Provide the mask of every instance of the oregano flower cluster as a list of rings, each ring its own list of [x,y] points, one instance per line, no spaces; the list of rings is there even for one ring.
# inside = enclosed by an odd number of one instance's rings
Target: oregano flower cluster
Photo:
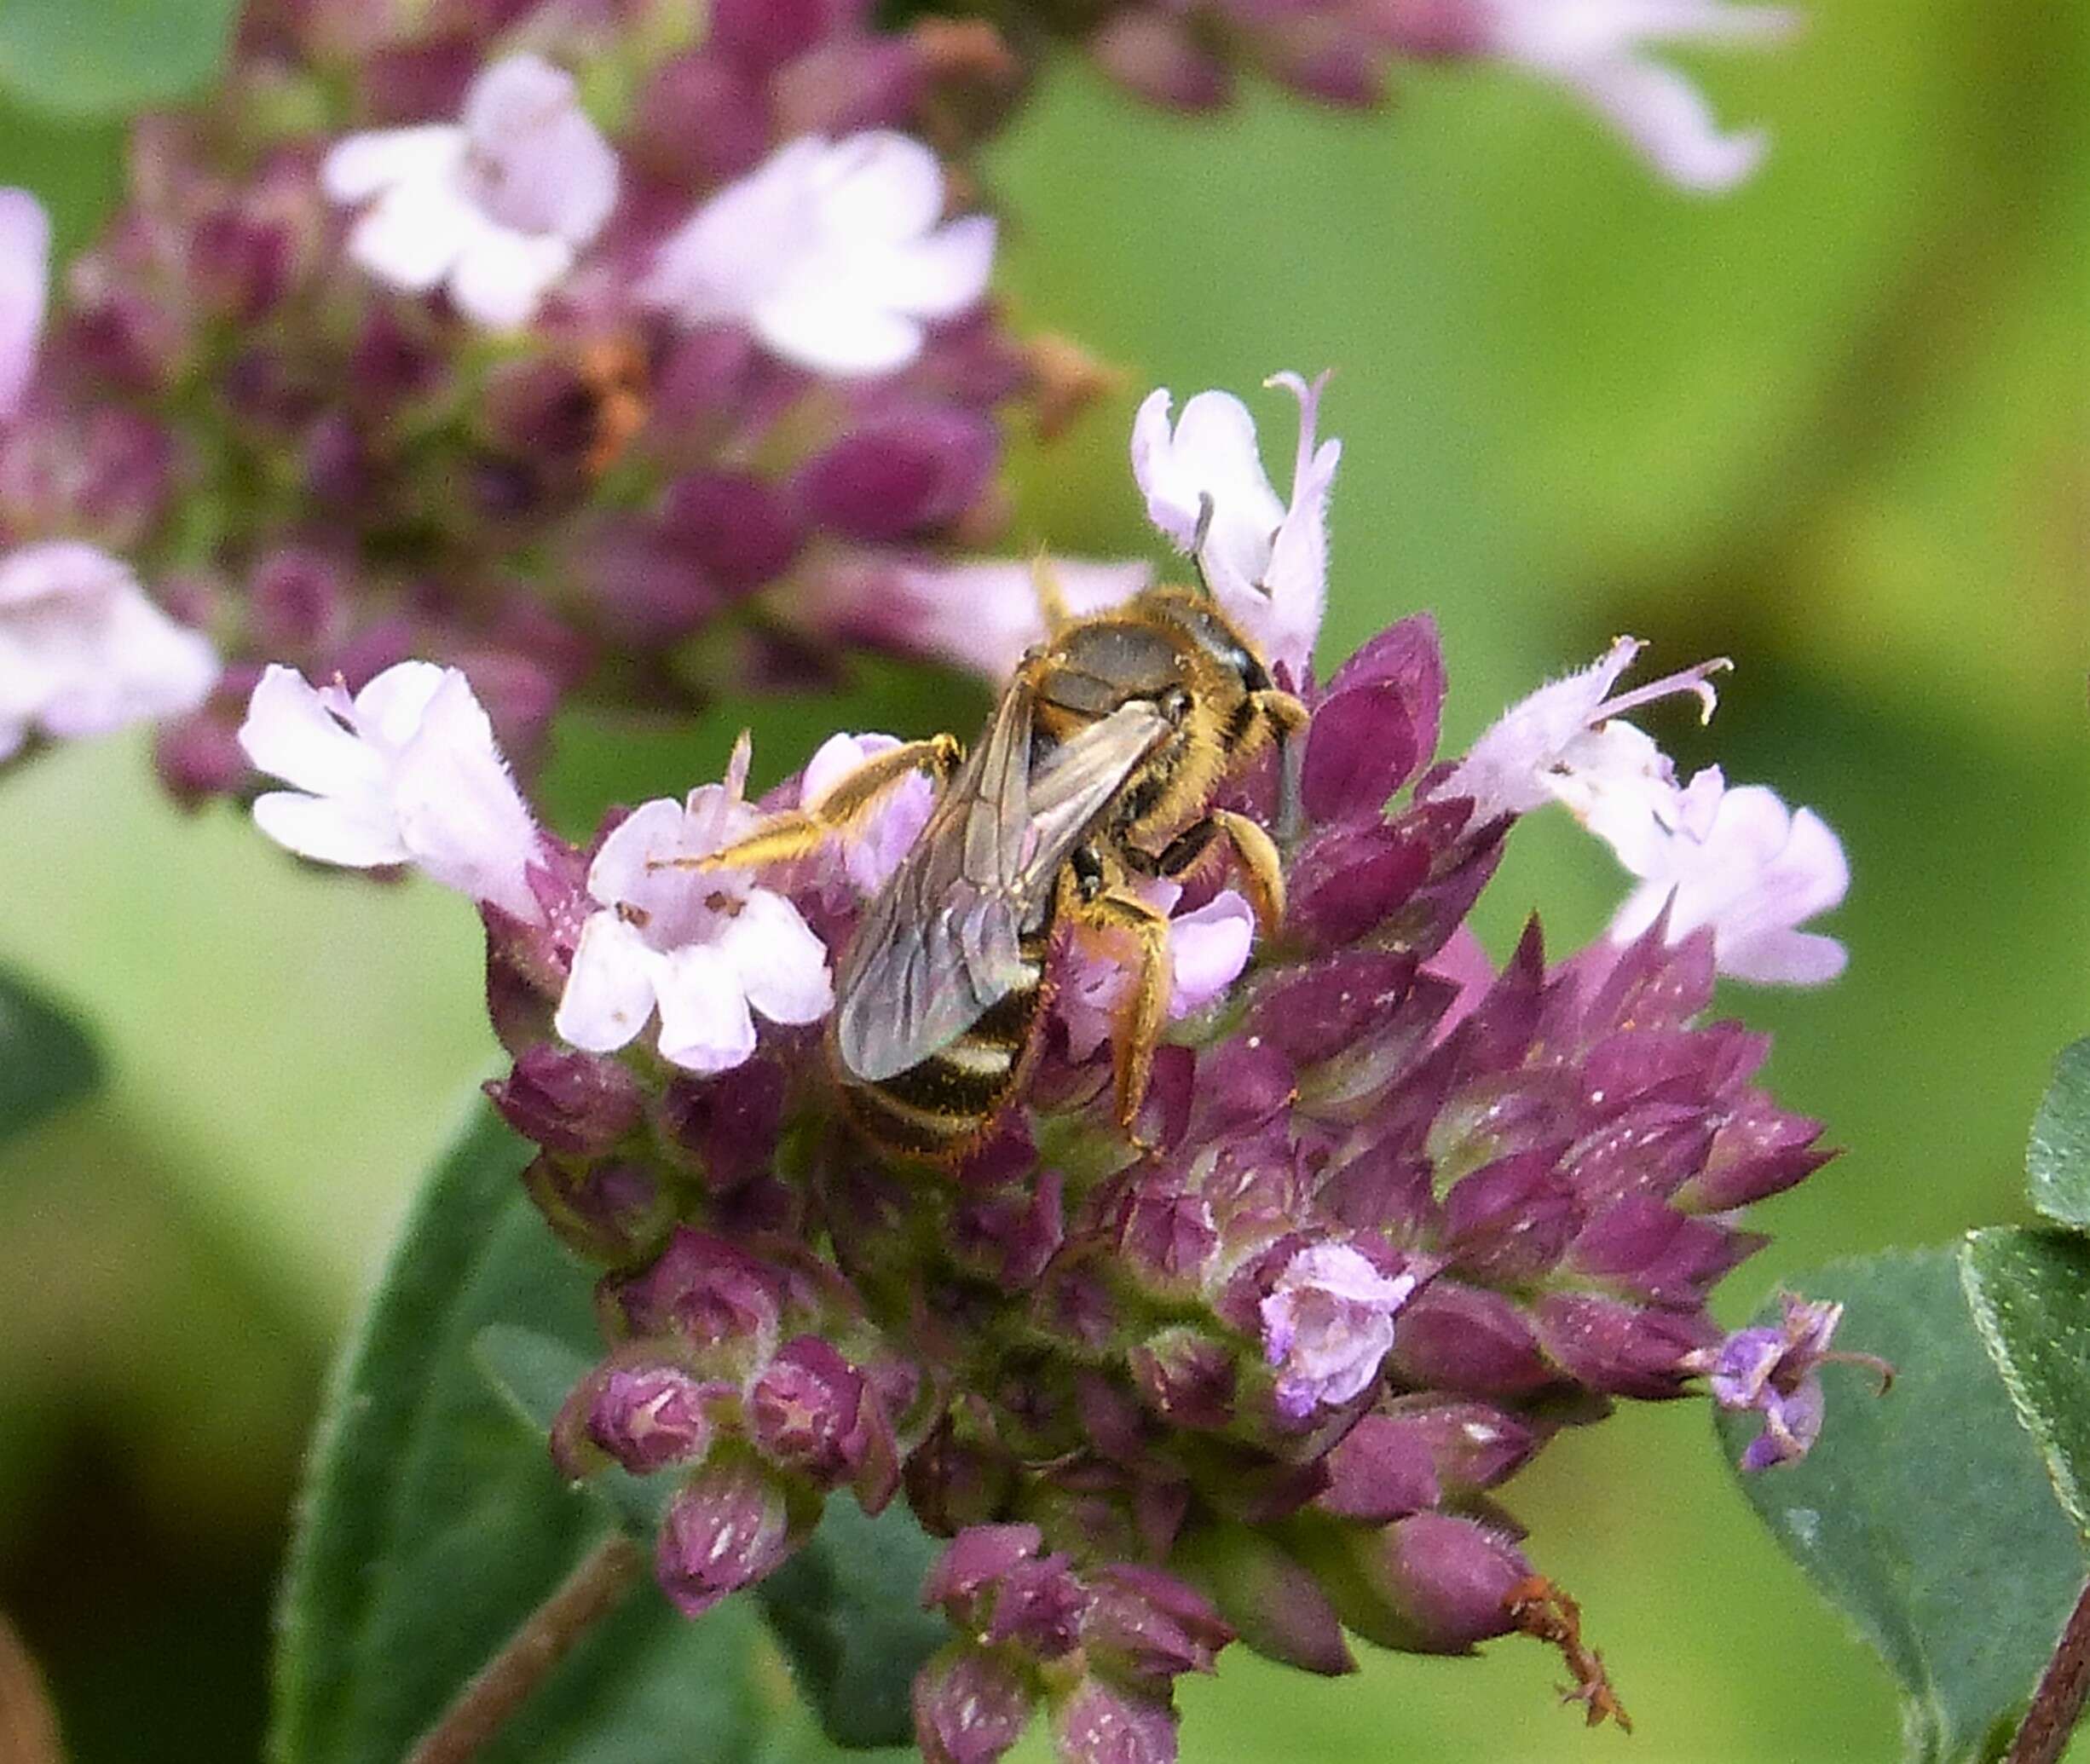
[[[550,1444],[564,1473],[657,1476],[671,1488],[655,1563],[668,1599],[695,1617],[788,1561],[831,1499],[907,1506],[948,1547],[921,1595],[953,1628],[914,1690],[918,1743],[932,1761],[994,1758],[1042,1711],[1069,1761],[1174,1756],[1173,1681],[1236,1643],[1314,1674],[1351,1670],[1355,1644],[1447,1654],[1517,1632],[1561,1646],[1592,1720],[1619,1710],[1573,1607],[1500,1500],[1505,1485],[1563,1428],[1598,1423],[1620,1402],[1704,1396],[1766,1416],[1758,1467],[1802,1454],[1816,1436],[1834,1309],[1793,1303],[1786,1328],[1723,1335],[1706,1308],[1716,1283],[1764,1243],[1746,1210],[1821,1167],[1820,1132],[1757,1083],[1768,1039],[1710,1013],[1718,974],[1812,983],[1840,965],[1840,946],[1800,924],[1843,893],[1842,850],[1819,818],[1706,771],[1684,782],[1627,715],[1678,696],[1711,714],[1715,662],[1625,690],[1631,642],[1513,707],[1462,757],[1439,753],[1446,679],[1434,625],[1406,618],[1319,678],[1312,670],[1337,451],[1318,435],[1320,383],[1282,375],[1302,409],[1290,501],[1269,486],[1246,408],[1224,392],[1193,398],[1162,446],[1165,392],[1142,415],[1132,458],[1149,510],[1309,713],[1290,751],[1236,769],[1221,800],[1275,842],[1287,899],[1280,923],[1259,930],[1223,858],[1193,867],[1164,902],[1177,982],[1145,1105],[1128,1132],[1111,1082],[1127,952],[1083,925],[1055,940],[1034,1066],[985,1139],[953,1167],[885,1153],[851,1124],[823,1044],[837,960],[927,818],[933,787],[918,777],[805,853],[753,868],[705,865],[772,816],[814,805],[890,738],[838,734],[806,772],[751,800],[744,741],[718,784],[610,815],[586,848],[541,830],[455,672],[391,670],[352,699],[279,671],[256,694],[241,735],[254,762],[298,786],[294,808],[257,806],[263,827],[312,857],[419,867],[482,902],[493,1023],[513,1063],[491,1095],[538,1150],[523,1181],[551,1230],[595,1272],[603,1358],[570,1393]],[[1558,801],[1664,898],[1579,951],[1550,952],[1536,921],[1498,964],[1464,925],[1522,816]],[[1768,831],[1749,842],[1718,835],[1737,814]]]

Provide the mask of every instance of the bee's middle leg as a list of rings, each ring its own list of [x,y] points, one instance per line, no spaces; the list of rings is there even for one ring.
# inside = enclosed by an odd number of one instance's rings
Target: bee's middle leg
[[[664,860],[658,867],[706,869],[752,868],[808,856],[831,835],[847,833],[909,775],[927,772],[939,784],[950,779],[963,754],[959,741],[946,733],[926,740],[906,743],[867,759],[840,780],[812,809],[785,811],[771,817],[741,840],[703,858]]]
[[[1174,839],[1152,862],[1153,873],[1173,880],[1185,876],[1205,856],[1216,840],[1223,839],[1232,849],[1238,864],[1240,877],[1263,936],[1273,935],[1281,925],[1285,911],[1285,889],[1280,856],[1269,834],[1258,823],[1229,810],[1215,810]]]
[[[1131,939],[1136,951],[1133,985],[1119,1012],[1113,1038],[1117,1115],[1120,1124],[1129,1134],[1145,1102],[1173,983],[1167,917],[1132,894],[1111,889],[1078,900],[1075,910],[1083,921],[1100,930],[1123,931]]]

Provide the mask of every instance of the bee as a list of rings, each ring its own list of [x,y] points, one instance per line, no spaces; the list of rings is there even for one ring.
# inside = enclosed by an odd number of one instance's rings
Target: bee
[[[801,856],[860,819],[910,772],[928,771],[942,787],[922,833],[865,910],[839,967],[828,1050],[850,1116],[883,1150],[947,1164],[979,1143],[1019,1092],[1036,1051],[1048,951],[1061,924],[1083,924],[1130,946],[1134,973],[1114,1035],[1116,1118],[1134,1141],[1171,989],[1168,919],[1136,891],[1141,879],[1182,877],[1218,845],[1230,848],[1265,934],[1282,920],[1285,887],[1277,848],[1260,824],[1214,804],[1221,786],[1246,758],[1304,729],[1305,706],[1274,685],[1262,659],[1206,591],[1155,586],[1110,614],[1071,620],[1048,580],[1040,580],[1051,636],[1024,657],[969,754],[948,734],[879,754],[847,776],[813,809],[781,816],[704,862],[706,868],[749,866]]]

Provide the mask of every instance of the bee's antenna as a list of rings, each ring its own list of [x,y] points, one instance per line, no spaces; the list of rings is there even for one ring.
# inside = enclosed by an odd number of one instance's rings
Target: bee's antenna
[[[1072,622],[1072,615],[1065,597],[1064,586],[1054,568],[1047,549],[1042,543],[1032,558],[1031,574],[1034,592],[1048,635],[1056,635]]]
[[[1191,561],[1200,588],[1209,597],[1216,598],[1206,573],[1203,552],[1215,515],[1215,502],[1210,492],[1201,492],[1199,499],[1199,515],[1193,532],[1190,551]]]

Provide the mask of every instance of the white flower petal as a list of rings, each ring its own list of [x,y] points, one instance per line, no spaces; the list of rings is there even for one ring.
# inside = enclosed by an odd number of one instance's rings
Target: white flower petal
[[[700,943],[675,949],[661,957],[656,988],[661,1019],[659,1044],[662,1057],[679,1067],[696,1072],[713,1072],[733,1069],[752,1055],[756,1046],[756,1032],[736,966],[721,949]]]
[[[918,241],[907,242],[875,254],[867,252],[853,267],[852,284],[863,297],[923,320],[951,317],[974,306],[984,295],[990,279],[996,242],[996,223],[988,216],[966,216],[955,220]]]
[[[1733,188],[1754,174],[1770,148],[1769,133],[1760,129],[1727,133],[1719,129],[1708,101],[1687,75],[1659,62],[1627,56],[1562,67],[1556,75],[1614,126],[1675,187],[1698,193],[1719,193]]]
[[[732,965],[748,1003],[772,1023],[800,1024],[818,1021],[833,1007],[833,993],[825,948],[790,902],[769,890],[751,890],[719,945]]]
[[[321,184],[330,200],[344,205],[362,203],[399,183],[447,181],[462,166],[467,145],[463,130],[453,125],[424,126],[353,134],[337,142],[326,157],[321,168]]]
[[[538,918],[540,908],[528,880],[528,868],[540,855],[538,829],[497,747],[489,720],[462,672],[449,671],[430,701],[419,730],[401,753],[391,787],[401,839],[418,867],[447,886],[497,906],[526,922]]]
[[[790,363],[815,371],[845,376],[870,376],[893,372],[910,363],[920,352],[923,338],[922,325],[910,316],[864,301],[846,278],[834,276],[798,282],[761,300],[747,317],[755,334],[769,349]]]
[[[514,330],[527,325],[536,313],[546,293],[569,271],[574,261],[573,248],[563,239],[489,227],[482,230],[458,256],[450,276],[450,292],[461,313],[488,330]]]
[[[237,736],[240,745],[257,770],[316,795],[340,796],[380,788],[385,771],[383,758],[327,712],[317,692],[293,669],[271,664],[255,689]]]
[[[584,925],[554,1021],[555,1031],[569,1044],[590,1052],[608,1052],[626,1046],[642,1031],[655,1006],[655,978],[660,960],[635,930],[612,911],[592,914]]]
[[[350,231],[347,250],[351,259],[378,280],[404,292],[425,293],[438,286],[456,261],[461,249],[485,224],[476,212],[448,183],[416,182],[395,185],[378,198]]]
[[[275,792],[259,796],[253,806],[253,819],[263,834],[297,855],[315,862],[362,869],[403,863],[409,858],[387,806],[380,797],[355,795],[316,796],[294,792]]]
[[[355,696],[349,718],[356,733],[389,755],[395,752],[415,736],[449,671],[428,660],[411,660],[393,665],[371,678]]]
[[[944,203],[944,174],[935,154],[922,142],[891,130],[861,132],[834,144],[824,157],[817,175],[820,222],[829,236],[837,240],[874,245],[911,241],[927,233],[939,220]]]
[[[683,836],[684,812],[682,804],[666,798],[650,800],[631,813],[604,838],[590,868],[587,879],[588,893],[606,906],[643,902],[655,885],[656,873],[650,867],[655,860],[685,855]]]
[[[26,189],[0,187],[0,422],[14,416],[34,371],[47,301],[50,232],[49,218],[41,203]]]

